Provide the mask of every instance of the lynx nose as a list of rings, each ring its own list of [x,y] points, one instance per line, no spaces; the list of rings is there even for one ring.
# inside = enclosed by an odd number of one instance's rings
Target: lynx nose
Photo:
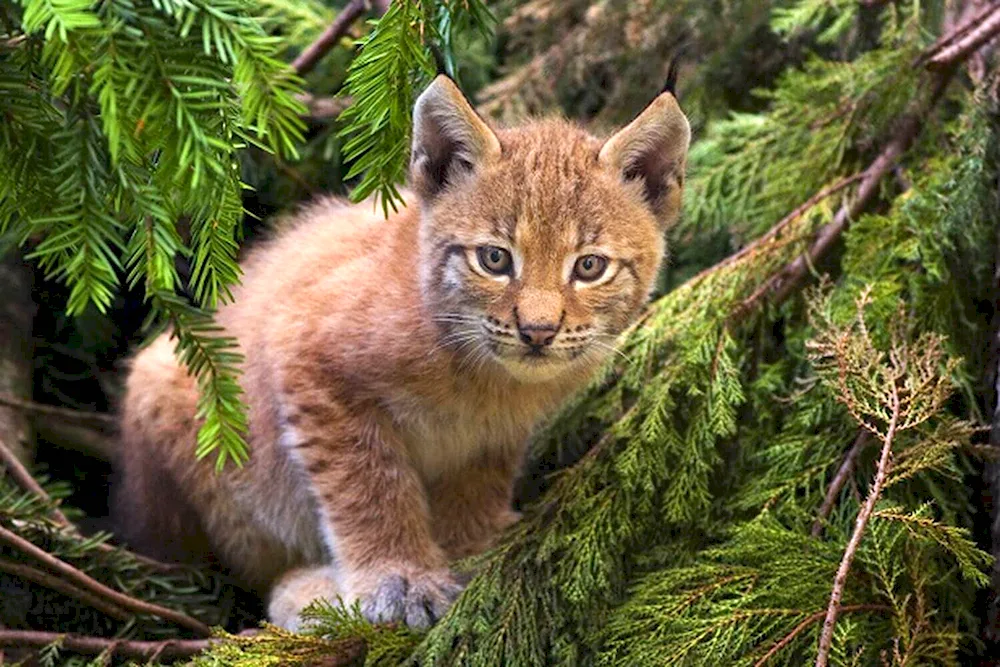
[[[533,351],[540,351],[542,347],[551,345],[555,338],[558,332],[558,325],[545,324],[543,325],[519,325],[518,330],[520,340],[525,344],[531,347]]]

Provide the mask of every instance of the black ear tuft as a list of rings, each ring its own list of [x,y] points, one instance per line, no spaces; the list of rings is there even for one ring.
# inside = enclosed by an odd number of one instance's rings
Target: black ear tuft
[[[686,47],[682,46],[673,57],[668,68],[667,80],[661,92],[672,94],[676,99],[676,86],[678,77],[679,63],[684,54]]]
[[[454,77],[448,70],[447,64],[443,53],[436,44],[430,43],[429,48],[435,63],[436,71],[436,75],[443,75],[453,80],[454,82]]]

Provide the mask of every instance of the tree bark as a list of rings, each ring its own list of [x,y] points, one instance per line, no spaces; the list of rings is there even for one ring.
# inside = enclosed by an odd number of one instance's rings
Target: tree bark
[[[32,271],[15,250],[4,256],[0,256],[0,347],[0,392],[24,399],[30,399],[32,391],[32,364],[33,350],[32,327],[36,306],[32,298]],[[34,451],[33,433],[29,416],[22,411],[9,406],[0,405],[0,441],[6,442],[20,461],[30,464]]]

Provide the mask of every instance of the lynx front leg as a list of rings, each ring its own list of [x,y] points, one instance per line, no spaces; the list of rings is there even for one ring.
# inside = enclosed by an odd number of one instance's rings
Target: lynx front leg
[[[522,457],[520,451],[490,453],[479,458],[469,465],[440,478],[429,485],[428,492],[433,520],[434,538],[452,559],[478,554],[487,549],[504,529],[516,522],[521,517],[512,507],[513,482]]]
[[[317,503],[323,539],[333,557],[337,587],[347,603],[359,598],[365,616],[375,622],[402,621],[413,627],[426,627],[443,615],[461,590],[448,569],[445,554],[432,538],[427,501],[422,484],[402,452],[402,446],[392,429],[380,424],[373,415],[359,417],[338,406],[328,404],[293,407],[287,411],[286,447],[301,463]],[[313,582],[301,588],[307,591],[322,588]],[[325,576],[314,571],[309,577]]]

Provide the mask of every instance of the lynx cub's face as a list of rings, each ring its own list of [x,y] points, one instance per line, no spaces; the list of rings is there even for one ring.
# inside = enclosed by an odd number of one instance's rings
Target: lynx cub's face
[[[425,304],[440,329],[442,345],[450,345],[468,358],[470,369],[502,368],[519,380],[531,382],[550,380],[570,370],[602,361],[612,349],[616,336],[631,323],[648,296],[664,253],[663,232],[678,214],[689,135],[688,123],[671,92],[662,93],[638,118],[607,141],[597,140],[570,123],[553,120],[495,132],[479,117],[450,80],[440,76],[417,101],[414,118],[413,183],[420,198],[422,214],[419,254],[421,288]]]

